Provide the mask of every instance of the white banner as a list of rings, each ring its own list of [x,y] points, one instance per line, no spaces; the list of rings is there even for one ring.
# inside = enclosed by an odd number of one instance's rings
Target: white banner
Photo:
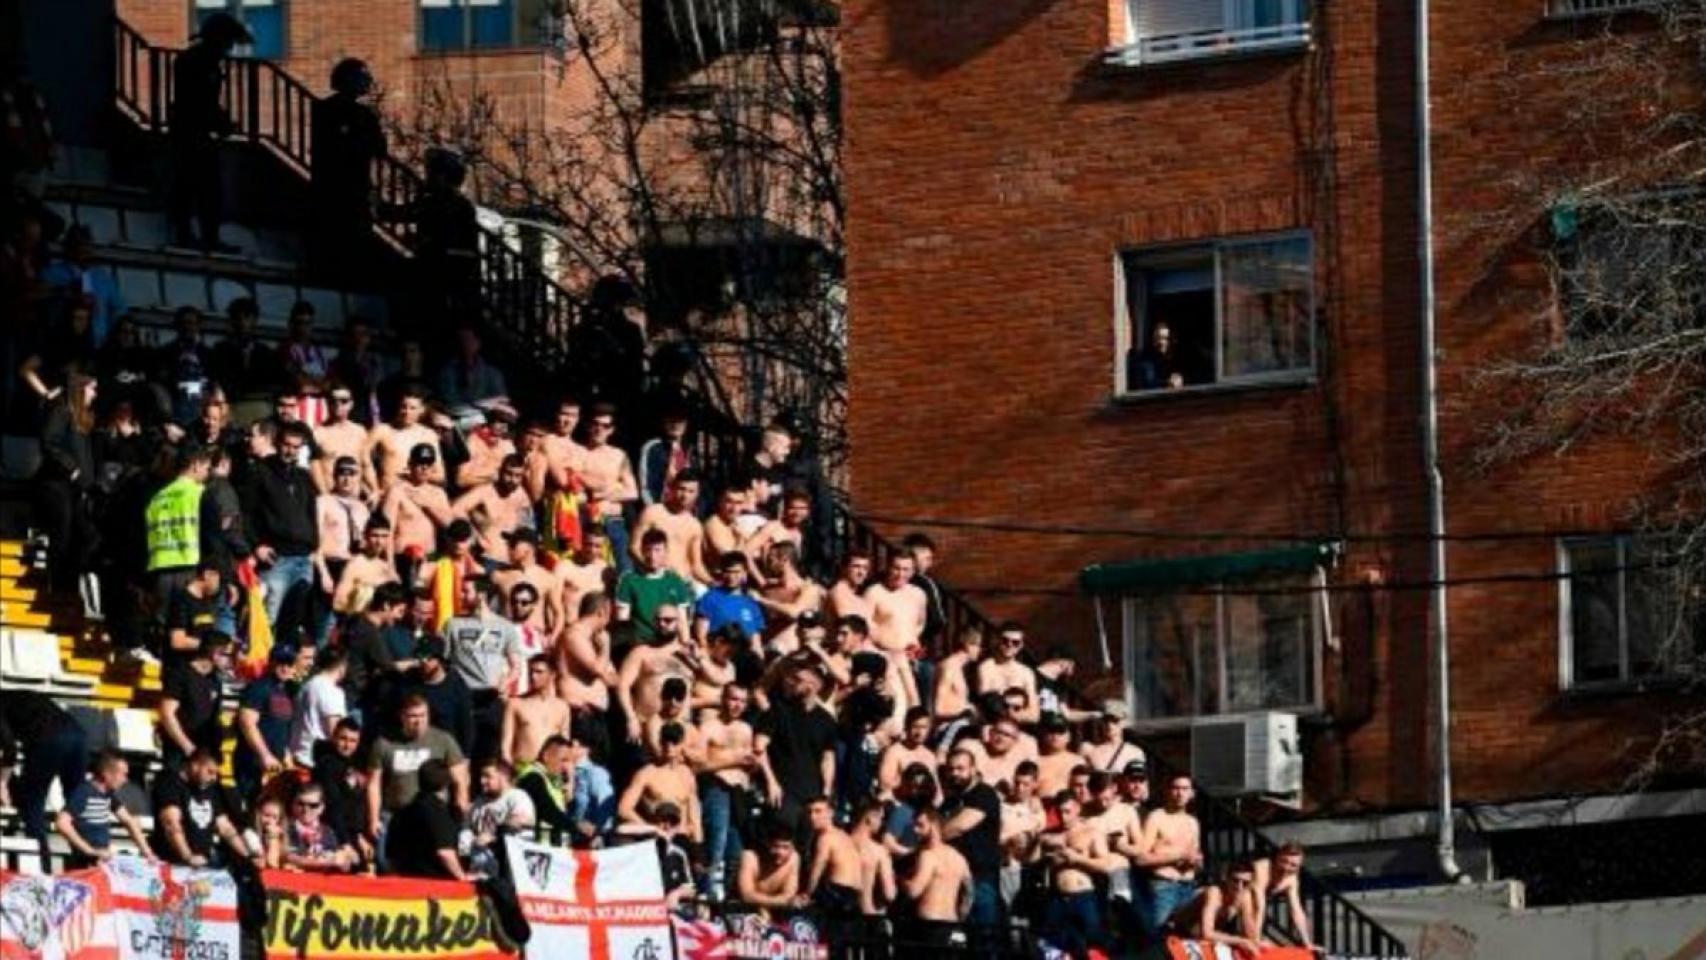
[[[603,850],[568,850],[508,837],[506,841],[512,877],[533,934],[525,949],[525,960],[671,960],[675,958],[668,911],[665,904],[661,866],[654,843],[643,843]]]
[[[230,875],[222,871],[154,864],[135,857],[120,856],[104,865],[111,893],[119,960],[239,960],[239,929],[236,886]]]

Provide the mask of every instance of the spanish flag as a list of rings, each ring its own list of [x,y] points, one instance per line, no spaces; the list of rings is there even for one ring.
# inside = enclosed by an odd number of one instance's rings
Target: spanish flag
[[[431,584],[434,607],[433,623],[435,632],[442,632],[446,623],[455,615],[457,603],[461,595],[462,573],[459,564],[449,557],[441,557],[434,562]]]
[[[245,592],[246,610],[240,629],[244,652],[236,667],[236,672],[244,679],[253,679],[264,674],[270,658],[274,640],[272,626],[267,616],[264,601],[264,593],[251,557],[237,563],[237,580]]]

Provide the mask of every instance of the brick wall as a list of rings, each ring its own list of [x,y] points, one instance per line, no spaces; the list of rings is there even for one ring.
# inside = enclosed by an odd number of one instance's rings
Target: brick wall
[[[1419,437],[1413,26],[1411,4],[1319,4],[1313,51],[1125,72],[1100,66],[1120,8],[1103,0],[1035,0],[994,6],[891,0],[849,0],[844,11],[850,266],[852,479],[857,508],[874,516],[1020,520],[1036,524],[1202,531],[1414,532],[1426,529]],[[1115,402],[1115,251],[1128,247],[1295,227],[1314,230],[1322,348],[1314,385]],[[1555,584],[1456,589],[1451,598],[1459,731],[1453,743],[1463,798],[1491,799],[1613,785],[1628,766],[1621,745],[1651,727],[1646,703],[1625,700],[1571,707],[1557,697]],[[1334,806],[1424,803],[1429,795],[1427,593],[1404,590],[1334,596],[1345,645],[1324,666],[1327,703],[1339,724],[1310,734],[1312,799]],[[1097,660],[1091,605],[1073,590],[1076,572],[1090,562],[1257,546],[1261,540],[1195,542],[940,529],[946,581],[971,589],[991,612],[1027,619],[1035,636]],[[1506,62],[1538,18],[1536,4],[1515,4],[1497,17],[1465,0],[1434,4],[1443,28],[1436,40],[1438,208],[1482,206],[1497,172],[1523,160],[1525,126],[1475,85]],[[1557,528],[1586,502],[1603,522],[1642,485],[1642,462],[1629,449],[1610,449],[1479,477],[1455,466],[1447,480],[1453,530]],[[1475,406],[1465,375],[1534,327],[1520,309],[1473,296],[1488,250],[1454,237],[1442,240],[1439,301],[1449,409]],[[1426,582],[1426,545],[1412,539],[1352,542],[1340,581]],[[1552,569],[1550,541],[1452,550],[1453,575]],[[1465,464],[1472,431],[1455,412],[1444,420],[1450,463]],[[1518,265],[1501,283],[1534,285]]]

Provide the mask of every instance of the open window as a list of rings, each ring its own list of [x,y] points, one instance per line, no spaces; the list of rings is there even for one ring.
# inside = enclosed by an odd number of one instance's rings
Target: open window
[[[1221,239],[1197,245],[1127,251],[1118,258],[1121,299],[1119,303],[1117,393],[1138,394],[1218,385],[1307,380],[1315,367],[1315,308],[1311,236],[1306,231]]]
[[[1190,60],[1304,49],[1311,40],[1310,0],[1125,0],[1124,35],[1108,55],[1109,62],[1126,66],[1142,66]]]

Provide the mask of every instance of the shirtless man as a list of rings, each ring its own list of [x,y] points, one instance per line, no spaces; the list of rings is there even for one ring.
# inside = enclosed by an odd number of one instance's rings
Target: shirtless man
[[[638,499],[638,487],[631,463],[625,451],[612,442],[615,426],[616,409],[607,403],[593,406],[580,476],[590,498],[589,511],[595,522],[605,525],[608,531],[620,529],[624,506]],[[612,532],[612,544],[625,551],[628,545],[616,543],[617,534]],[[627,558],[621,558],[618,564],[628,566]]]
[[[654,760],[637,771],[618,802],[618,818],[627,823],[646,823],[646,813],[663,803],[674,803],[683,813],[683,834],[697,844],[702,838],[701,818],[695,774],[686,761],[685,751],[686,731],[680,723],[669,723],[664,725],[659,734],[660,752]]]
[[[1106,841],[1112,866],[1108,871],[1107,895],[1110,900],[1131,904],[1135,899],[1132,883],[1131,863],[1140,848],[1143,818],[1141,807],[1127,802],[1120,795],[1117,775],[1098,769],[1090,774],[1088,786],[1092,801],[1082,812]]]
[[[1294,943],[1305,948],[1313,948],[1308,915],[1301,902],[1300,875],[1304,857],[1303,847],[1295,842],[1282,845],[1271,857],[1262,857],[1253,862],[1254,881],[1253,894],[1254,918],[1252,929],[1258,932],[1265,931],[1268,913],[1275,908],[1276,901],[1283,901]]]
[[[1083,758],[1071,749],[1071,731],[1064,719],[1051,713],[1039,726],[1040,745],[1037,760],[1039,771],[1039,789],[1044,796],[1052,796],[1068,786],[1074,771],[1088,766]]]
[[[789,829],[778,821],[765,826],[760,849],[743,851],[735,891],[740,901],[765,911],[791,909],[795,906],[800,874],[799,858]]]
[[[407,474],[397,482],[390,485],[380,503],[380,512],[385,516],[393,531],[393,553],[423,558],[431,554],[435,547],[439,530],[448,526],[455,519],[446,492],[432,477],[438,467],[437,446],[422,443],[414,447],[410,454]]]
[[[552,481],[558,489],[570,489],[572,477],[577,477],[585,462],[586,448],[574,440],[573,434],[580,417],[579,402],[571,398],[564,398],[558,405],[553,425],[553,432],[543,438],[543,450],[547,460]]]
[[[642,511],[631,533],[631,551],[636,562],[643,560],[638,551],[646,532],[655,529],[663,531],[667,539],[667,565],[683,578],[700,585],[712,582],[711,568],[705,563],[704,530],[692,511],[699,500],[700,476],[690,468],[679,472],[668,482],[663,500],[648,506]]]
[[[1104,837],[1093,823],[1083,818],[1079,799],[1064,791],[1055,797],[1060,827],[1043,835],[1040,845],[1044,859],[1052,865],[1053,887],[1046,914],[1044,927],[1052,932],[1055,941],[1072,957],[1084,956],[1091,949],[1106,951],[1108,944],[1093,874],[1106,874],[1114,867]]]
[[[1146,759],[1144,751],[1139,747],[1126,741],[1118,718],[1104,713],[1092,725],[1091,739],[1081,745],[1079,751],[1094,771],[1118,772],[1133,762],[1143,763]]]
[[[883,581],[869,587],[864,593],[872,608],[872,639],[876,646],[901,669],[908,706],[921,704],[910,660],[913,654],[921,651],[920,638],[925,625],[928,598],[921,589],[912,583],[916,570],[915,561],[908,553],[898,551],[889,558]]]
[[[739,874],[741,839],[733,814],[752,784],[752,773],[762,767],[761,754],[766,744],[743,718],[748,704],[748,693],[745,687],[731,682],[723,687],[717,711],[702,720],[700,730],[705,747],[702,761],[697,764],[701,804],[705,816],[706,860],[710,868],[712,897],[721,900],[729,876]],[[780,789],[770,785],[773,802],[780,803]]]
[[[346,386],[335,384],[331,388],[324,421],[311,429],[318,456],[312,465],[312,472],[319,489],[324,492],[332,490],[335,467],[346,458],[359,465],[368,444],[368,429],[350,419],[354,406],[353,390]]]
[[[853,549],[844,557],[839,576],[828,592],[827,605],[832,621],[838,621],[848,616],[860,616],[869,624],[873,615],[872,604],[862,593],[869,579],[871,571],[871,556],[863,550]]]
[[[515,610],[508,611],[511,618],[536,631],[547,640],[553,640],[563,628],[565,619],[562,603],[563,590],[556,573],[537,563],[538,533],[530,526],[522,525],[506,533],[510,566],[494,572],[493,579],[504,596],[508,596],[517,584],[526,583],[532,586],[540,602],[525,618],[518,617]]]
[[[800,906],[812,905],[832,916],[848,916],[860,913],[865,897],[862,887],[863,866],[859,848],[849,835],[835,826],[832,804],[827,797],[819,796],[807,801],[806,812],[810,826],[815,836],[812,859],[805,889],[797,901]]]
[[[1038,771],[1034,761],[1024,761],[1016,767],[1011,785],[1003,798],[999,839],[1003,852],[1003,890],[1009,889],[1009,871],[1015,872],[1025,864],[1034,862],[1038,852],[1037,844],[1047,823],[1047,812],[1037,791]],[[1020,878],[1016,874],[1011,879],[1013,889],[1017,889]]]
[[[744,645],[739,626],[731,623],[709,634],[702,643],[699,656],[696,662],[691,705],[695,709],[714,707],[721,702],[723,691],[737,679],[733,659]]]
[[[1242,860],[1229,865],[1219,882],[1195,892],[1173,911],[1166,923],[1165,934],[1228,945],[1241,956],[1255,955],[1260,949],[1260,930],[1256,925],[1258,914],[1254,867],[1250,862]]]
[[[699,728],[693,721],[687,704],[689,688],[683,677],[667,677],[659,687],[659,706],[657,711],[646,720],[643,731],[643,744],[649,756],[660,757],[663,753],[661,738],[663,729],[671,725],[679,725],[684,731],[683,750],[688,763],[697,767],[704,759],[704,742]]]
[[[680,609],[671,603],[658,607],[656,617],[660,632],[647,642],[636,644],[627,654],[621,665],[615,690],[626,717],[629,741],[641,742],[645,721],[657,713],[660,704],[660,689],[666,678],[677,677],[686,682],[692,680],[693,666],[676,626],[681,616]]]
[[[336,463],[329,492],[321,493],[316,499],[318,546],[313,558],[320,585],[325,594],[336,594],[336,585],[349,561],[359,552],[361,537],[371,515],[370,507],[360,497],[360,468],[354,458],[344,456]],[[324,643],[324,635],[315,637],[317,641]]]
[[[1134,867],[1147,872],[1150,893],[1149,902],[1151,929],[1159,929],[1177,909],[1191,898],[1202,859],[1199,822],[1186,808],[1194,796],[1194,786],[1189,775],[1175,775],[1168,782],[1162,807],[1151,811],[1145,819],[1140,838],[1131,858]]]
[[[916,915],[919,920],[958,925],[969,913],[972,899],[972,879],[969,866],[963,856],[943,838],[941,814],[934,808],[926,805],[917,811],[912,829],[918,840],[915,867],[903,885],[906,895],[914,902]]]
[[[903,738],[887,747],[880,757],[878,773],[878,796],[885,799],[892,797],[895,787],[899,784],[904,770],[913,763],[922,763],[928,766],[935,766],[937,757],[927,744],[934,728],[929,712],[918,706],[907,710],[904,722]]]
[[[982,633],[975,628],[967,628],[957,636],[955,649],[938,664],[933,709],[936,719],[945,723],[965,716],[972,712],[971,701],[973,692],[970,683],[983,648],[984,640]]]
[[[557,674],[558,692],[573,710],[603,713],[608,710],[610,689],[619,683],[619,677],[611,661],[608,627],[613,610],[607,595],[598,590],[582,596],[576,619],[563,632],[557,644],[558,670]]]
[[[535,757],[546,739],[553,735],[568,735],[571,716],[570,705],[557,695],[556,669],[549,655],[535,655],[527,661],[528,693],[524,696],[508,698],[501,721],[500,755],[504,760],[513,763],[517,757]]]
[[[398,578],[391,556],[391,526],[382,513],[373,513],[369,517],[362,534],[360,551],[345,564],[333,591],[332,606],[334,613],[346,616],[355,616],[364,611],[375,590],[383,584],[397,582]]]
[[[531,501],[537,503],[545,497],[550,476],[550,459],[546,451],[546,431],[542,423],[529,422],[522,432],[520,446],[517,452],[524,460],[524,483]]]
[[[703,523],[704,565],[714,569],[722,555],[732,552],[740,552],[752,560],[752,554],[746,550],[747,538],[737,530],[736,523],[743,509],[745,501],[745,491],[732,484],[721,491],[714,513]],[[748,570],[756,581],[760,572],[754,563]]]
[[[475,527],[481,548],[488,559],[501,564],[509,561],[508,535],[519,528],[536,529],[533,506],[525,487],[525,463],[520,456],[512,454],[504,459],[495,480],[469,489],[452,503],[451,510],[454,515],[469,520]]]
[[[572,557],[563,559],[551,572],[557,576],[561,584],[561,609],[567,612],[579,610],[583,596],[593,592],[608,592],[613,586],[609,581],[610,567],[604,559],[608,549],[608,540],[602,527],[593,526],[583,531],[582,543]]]
[[[1038,684],[1035,671],[1018,659],[1024,647],[1023,631],[1017,624],[1009,622],[1002,625],[993,655],[979,664],[978,671],[979,689],[983,691],[1005,691],[1015,686],[1027,692],[1028,705],[1016,719],[1023,723],[1037,723],[1040,719],[1041,713],[1037,695]]]
[[[368,441],[361,458],[368,477],[368,488],[382,494],[401,478],[420,446],[430,447],[432,453],[431,468],[425,480],[442,484],[444,476],[440,463],[438,433],[422,421],[426,412],[426,404],[418,387],[408,386],[403,389],[393,421],[373,428],[368,435]]]
[[[988,727],[988,738],[978,759],[979,770],[983,781],[996,787],[999,792],[1004,792],[1010,787],[1020,763],[1037,760],[1035,744],[1026,744],[1020,739],[1023,735],[1016,721],[1009,717],[1003,717]]]
[[[861,867],[860,896],[860,910],[866,917],[877,917],[885,914],[889,905],[894,902],[898,890],[895,877],[892,855],[878,839],[883,824],[885,807],[882,801],[868,796],[854,807],[850,823],[850,837],[858,853]]]
[[[504,463],[510,456],[519,456],[509,434],[517,414],[514,409],[501,401],[490,401],[480,405],[484,411],[486,422],[469,431],[466,438],[469,459],[458,466],[455,478],[458,488],[467,489],[494,482],[499,476]]]
[[[810,516],[812,504],[810,494],[802,489],[791,489],[784,495],[781,513],[778,519],[770,521],[753,536],[747,546],[752,556],[763,556],[776,544],[791,543],[797,551],[804,553],[804,525]]]
[[[796,619],[805,611],[817,611],[821,608],[822,592],[818,585],[802,575],[798,568],[799,556],[798,549],[793,543],[783,542],[771,547],[765,555],[766,583],[755,598],[766,613],[765,647],[784,656],[800,649],[795,623]]]

